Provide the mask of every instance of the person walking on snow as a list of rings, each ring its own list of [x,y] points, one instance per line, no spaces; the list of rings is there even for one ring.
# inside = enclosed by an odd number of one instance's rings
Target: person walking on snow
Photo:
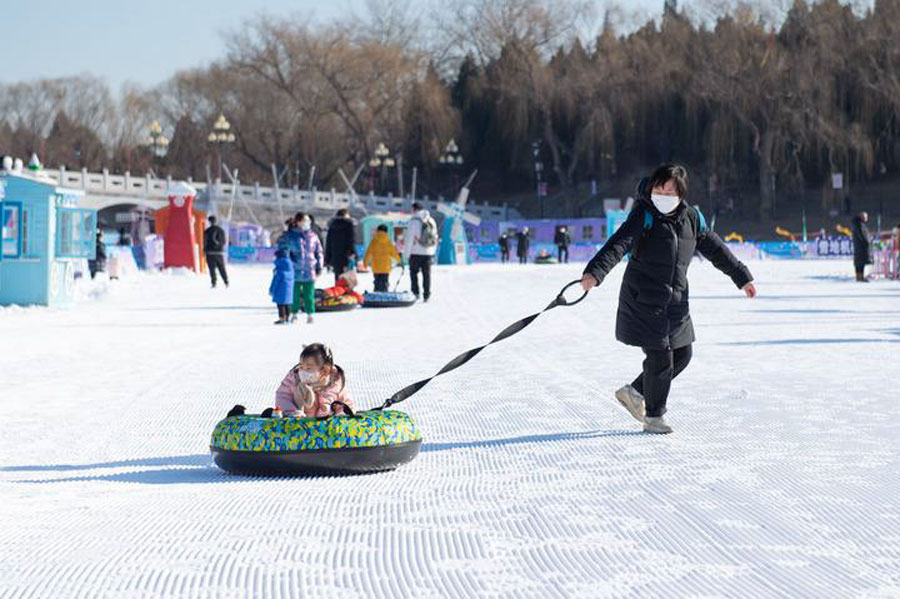
[[[419,288],[418,273],[422,272],[422,286],[424,302],[428,302],[431,294],[431,266],[438,243],[437,225],[428,210],[422,208],[420,202],[414,202],[412,206],[413,214],[410,219],[403,250],[404,262],[409,265],[411,281],[411,291],[418,300],[420,294]]]
[[[336,216],[330,222],[326,237],[324,261],[325,265],[332,268],[336,283],[347,268],[355,251],[355,235],[354,224],[349,215],[349,211],[344,208],[337,211]]]
[[[555,235],[554,242],[558,249],[558,263],[568,263],[569,257],[569,247],[572,241],[571,235],[568,231],[566,226],[561,226],[557,231]]]
[[[101,230],[97,228],[95,242],[95,258],[92,260],[88,260],[88,265],[91,280],[95,278],[97,272],[104,272],[105,270],[107,261],[106,248],[103,238],[103,234]]]
[[[218,270],[226,287],[229,285],[228,279],[225,267],[225,252],[227,244],[227,239],[224,230],[216,224],[217,220],[215,216],[209,216],[208,221],[210,225],[204,232],[203,238],[203,244],[207,265],[211,279],[211,287],[215,288],[217,284],[216,270]]]
[[[529,238],[529,228],[524,226],[523,230],[517,233],[517,254],[520,264],[527,264],[530,239]]]
[[[382,224],[377,227],[376,232],[367,249],[364,256],[364,263],[370,266],[374,275],[374,291],[379,292],[389,292],[389,276],[394,260],[402,264],[402,259],[395,246],[389,237],[387,225]]]
[[[285,250],[293,263],[294,271],[294,277],[293,300],[291,306],[291,322],[296,321],[297,314],[302,309],[307,315],[307,322],[312,324],[315,311],[315,279],[321,274],[322,266],[322,249],[317,235],[312,231],[309,216],[302,212],[298,212],[291,227],[279,240],[279,249]]]
[[[498,242],[501,255],[501,263],[505,263],[509,261],[510,255],[509,237],[507,233],[503,232],[499,238]]]
[[[648,180],[642,181],[637,194],[638,200],[626,220],[590,261],[584,271],[580,284],[586,292],[599,285],[626,253],[631,252],[620,290],[616,326],[616,339],[628,345],[641,347],[645,355],[642,372],[632,382],[615,391],[616,398],[643,426],[644,431],[652,433],[671,433],[672,429],[664,419],[671,381],[686,368],[691,358],[694,333],[689,312],[687,270],[696,249],[750,298],[755,297],[756,289],[749,269],[735,257],[717,235],[707,227],[703,215],[686,201],[688,193],[687,171],[681,166],[666,164],[659,167]]]
[[[868,221],[868,216],[867,212],[862,212],[853,218],[851,228],[854,253],[854,264],[856,276],[856,281],[863,282],[868,282],[864,274],[865,266],[873,263],[871,252],[870,235],[866,224]]]

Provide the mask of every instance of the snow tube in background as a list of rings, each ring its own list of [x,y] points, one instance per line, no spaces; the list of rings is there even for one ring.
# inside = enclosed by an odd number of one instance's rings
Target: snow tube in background
[[[275,475],[317,473],[357,473],[390,470],[410,461],[418,454],[422,439],[413,419],[403,412],[393,410],[373,411],[347,416],[341,415],[325,418],[266,418],[256,415],[244,415],[227,417],[218,423],[213,431],[210,448],[215,462],[223,470],[238,474],[254,474]]]
[[[334,297],[325,295],[323,291],[317,289],[315,293],[315,306],[317,312],[329,312],[348,311],[358,308],[361,304],[358,294],[352,293]]]
[[[558,260],[551,256],[537,256],[534,260],[534,264],[557,264]]]
[[[370,308],[409,307],[416,303],[417,299],[411,292],[407,291],[401,292],[365,292],[364,297],[363,307]]]

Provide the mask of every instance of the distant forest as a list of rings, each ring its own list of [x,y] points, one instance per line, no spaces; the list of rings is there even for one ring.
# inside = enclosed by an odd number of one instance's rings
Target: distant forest
[[[824,212],[841,205],[832,177],[840,172],[844,186],[886,181],[900,172],[900,0],[878,0],[863,12],[834,0],[796,1],[775,19],[757,4],[731,4],[697,16],[668,1],[657,19],[623,28],[614,9],[598,14],[594,3],[571,0],[447,0],[423,12],[418,3],[371,1],[366,15],[320,24],[300,15],[256,17],[225,36],[226,54],[204,68],[181,72],[154,89],[125,86],[117,99],[104,81],[91,75],[0,85],[0,153],[26,158],[36,151],[47,167],[155,173],[203,180],[216,173],[216,151],[206,139],[220,113],[230,122],[235,142],[223,145],[222,158],[245,181],[271,185],[274,164],[284,186],[307,187],[313,166],[315,187],[345,189],[339,170],[350,177],[360,169],[356,192],[399,192],[397,169],[402,167],[404,192],[408,194],[413,166],[418,170],[418,195],[451,195],[459,182],[478,168],[472,195],[479,201],[519,203],[525,212],[536,215],[538,178],[547,184],[547,214],[574,216],[597,213],[599,197],[627,195],[639,174],[660,162],[673,160],[689,165],[694,198],[719,206],[739,202],[748,218],[768,219],[801,202]],[[154,156],[144,144],[151,121],[159,121],[170,142],[164,157]],[[379,143],[388,149],[396,166],[369,167]],[[463,163],[446,161],[449,140],[455,140]]]

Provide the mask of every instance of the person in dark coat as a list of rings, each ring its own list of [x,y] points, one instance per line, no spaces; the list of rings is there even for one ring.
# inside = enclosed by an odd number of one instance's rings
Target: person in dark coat
[[[870,235],[866,225],[868,218],[867,212],[862,212],[853,218],[851,229],[854,252],[854,264],[856,275],[856,280],[860,282],[868,282],[864,274],[865,266],[872,263]]]
[[[340,209],[329,225],[325,245],[325,265],[331,267],[334,273],[336,285],[342,273],[347,269],[355,250],[355,233],[353,221],[351,220],[347,209]]]
[[[530,242],[528,234],[530,230],[526,226],[523,230],[517,233],[517,254],[520,264],[526,264],[528,259],[529,242]]]
[[[97,228],[95,244],[95,258],[92,260],[88,260],[89,271],[91,279],[95,278],[97,272],[104,272],[106,267],[107,258],[106,249],[103,239],[103,231]]]
[[[554,242],[558,249],[558,261],[561,263],[568,263],[569,253],[569,249],[572,239],[570,234],[566,226],[562,226],[557,229],[554,239]]]
[[[504,232],[500,236],[498,241],[501,255],[501,263],[505,263],[509,261],[510,253],[510,249],[509,238],[508,234]]]
[[[216,270],[218,270],[226,287],[228,287],[229,283],[225,266],[225,253],[227,245],[227,238],[223,229],[216,224],[217,220],[215,216],[209,216],[208,221],[210,226],[205,229],[204,234],[204,241],[203,245],[211,280],[211,285],[214,289],[217,284]]]
[[[687,173],[683,167],[667,164],[660,167],[638,187],[638,200],[626,220],[590,261],[584,271],[581,285],[586,292],[600,283],[630,249],[631,254],[620,288],[615,337],[624,344],[641,347],[646,355],[642,373],[630,384],[616,391],[616,397],[643,426],[646,432],[668,433],[673,431],[663,418],[671,382],[688,364],[691,358],[694,332],[689,312],[687,270],[696,249],[750,298],[757,294],[751,273],[730,251],[717,235],[708,229],[700,211],[687,204]]]

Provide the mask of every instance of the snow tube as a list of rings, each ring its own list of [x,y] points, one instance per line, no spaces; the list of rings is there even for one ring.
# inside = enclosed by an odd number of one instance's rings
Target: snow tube
[[[360,306],[360,301],[355,294],[346,294],[335,297],[326,295],[320,290],[316,290],[315,305],[317,312],[328,312],[347,311],[355,309]]]
[[[401,292],[365,292],[363,306],[367,308],[409,307],[413,305],[417,300],[415,296],[409,291]]]
[[[243,415],[227,417],[218,423],[213,431],[210,447],[214,461],[222,469],[231,473],[274,475],[315,473],[358,473],[391,470],[415,458],[419,451],[422,439],[412,418],[403,412],[392,410],[359,412],[352,416],[337,415],[325,418],[264,418],[258,415]]]
[[[551,256],[537,256],[534,260],[534,264],[556,264],[558,263],[557,259]]]

